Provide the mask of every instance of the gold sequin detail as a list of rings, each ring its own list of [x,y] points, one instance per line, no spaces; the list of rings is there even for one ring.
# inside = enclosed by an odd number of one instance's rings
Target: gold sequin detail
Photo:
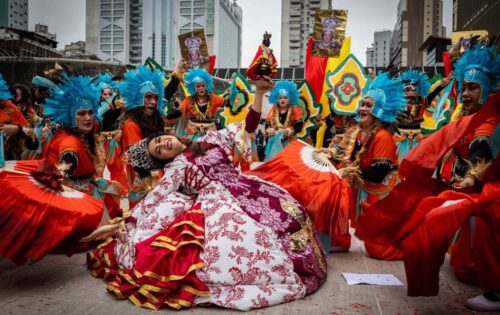
[[[324,259],[322,251],[318,244],[314,235],[315,231],[314,226],[312,222],[308,216],[306,220],[304,220],[302,213],[295,202],[280,199],[281,209],[291,216],[300,224],[301,228],[300,230],[292,234],[290,238],[290,249],[295,252],[305,251],[306,247],[309,240],[311,241],[312,248],[315,255],[319,263],[321,269],[325,274],[327,269],[326,263]]]

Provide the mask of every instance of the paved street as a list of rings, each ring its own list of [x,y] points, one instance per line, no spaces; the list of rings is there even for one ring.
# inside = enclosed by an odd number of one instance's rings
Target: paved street
[[[460,283],[455,278],[446,261],[441,272],[441,291],[439,297],[419,298],[410,298],[406,296],[406,287],[398,286],[370,286],[364,285],[348,286],[340,274],[342,272],[369,273],[392,273],[405,283],[403,262],[382,262],[365,257],[362,253],[360,241],[354,240],[351,252],[330,254],[328,258],[329,272],[327,280],[318,292],[299,301],[275,306],[267,309],[248,312],[252,314],[385,314],[475,314],[463,306],[464,299],[482,292],[479,288]],[[86,255],[82,253],[69,257],[58,255],[50,255],[34,265],[18,267],[5,260],[0,260],[0,314],[119,314],[121,315],[154,313],[151,311],[137,308],[131,302],[116,300],[113,295],[107,293],[103,281],[90,276],[84,265]],[[235,311],[207,307],[180,311],[184,314],[242,314]],[[177,311],[164,309],[156,314],[173,313]]]

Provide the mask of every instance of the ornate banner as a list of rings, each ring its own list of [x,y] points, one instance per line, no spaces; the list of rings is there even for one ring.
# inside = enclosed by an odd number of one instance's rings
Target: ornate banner
[[[347,22],[347,10],[317,10],[315,15],[314,30],[313,55],[319,56],[338,57],[345,37],[346,26]]]
[[[225,106],[224,107],[223,111],[219,112],[219,116],[221,120],[222,126],[227,126],[232,123],[243,121],[245,118],[251,105],[254,101],[255,96],[255,92],[252,90],[251,85],[245,78],[244,76],[236,72],[233,79],[229,96],[230,104]]]
[[[186,60],[190,68],[205,68],[208,72],[210,69],[210,63],[208,51],[204,31],[203,29],[198,29],[191,32],[179,35],[178,38],[181,51],[182,58]]]
[[[316,102],[316,99],[313,91],[307,82],[308,81],[304,81],[299,85],[298,90],[300,94],[299,105],[302,109],[304,113],[302,119],[304,122],[301,132],[296,135],[303,140],[310,136],[309,135],[311,129],[315,128],[317,120],[321,119],[322,108],[321,104]]]
[[[476,39],[484,39],[488,37],[488,31],[484,30],[471,30],[473,31],[468,31],[452,32],[452,45],[454,45],[458,42],[460,38],[463,38],[461,45],[461,53],[465,50],[470,49],[471,39],[474,37],[479,37]]]
[[[330,108],[335,114],[342,115],[352,115],[356,114],[358,108],[358,104],[362,97],[362,90],[367,86],[367,76],[362,65],[352,53],[333,71],[327,71],[325,80],[328,87],[328,89],[325,94],[330,100]]]
[[[455,106],[455,98],[452,96],[447,97],[446,99],[440,115],[436,118],[434,114],[435,108],[439,101],[444,91],[441,91],[432,101],[428,106],[425,111],[423,115],[423,120],[420,125],[423,134],[429,134],[433,133],[438,130],[444,125],[451,121],[451,113]],[[434,82],[430,89],[431,92],[439,86],[440,82],[441,76],[435,76],[429,81]]]

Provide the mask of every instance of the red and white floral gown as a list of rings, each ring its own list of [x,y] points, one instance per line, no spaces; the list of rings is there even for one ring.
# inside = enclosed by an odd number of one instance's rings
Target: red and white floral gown
[[[120,238],[111,240],[92,253],[88,265],[95,275],[104,277],[110,291],[114,291],[118,297],[127,298],[137,305],[157,309],[166,305],[177,308],[207,303],[242,310],[265,307],[301,298],[317,290],[326,278],[326,264],[322,249],[314,235],[314,227],[304,208],[288,193],[280,187],[251,176],[242,175],[232,166],[231,151],[237,145],[244,156],[251,157],[251,146],[249,134],[244,131],[241,123],[236,123],[223,130],[209,133],[201,139],[206,152],[203,156],[196,156],[187,150],[165,167],[165,174],[156,187],[132,210]],[[180,187],[192,193],[192,197],[176,192]],[[183,259],[167,260],[176,256]],[[155,268],[161,265],[163,269]]]

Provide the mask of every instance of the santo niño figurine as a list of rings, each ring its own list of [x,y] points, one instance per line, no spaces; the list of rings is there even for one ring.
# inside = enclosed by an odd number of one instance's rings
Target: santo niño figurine
[[[250,66],[247,71],[247,75],[250,79],[255,80],[262,78],[262,76],[268,76],[272,78],[276,77],[277,71],[277,62],[273,54],[273,50],[269,48],[270,44],[271,44],[270,40],[272,35],[266,31],[263,36],[263,40]]]

